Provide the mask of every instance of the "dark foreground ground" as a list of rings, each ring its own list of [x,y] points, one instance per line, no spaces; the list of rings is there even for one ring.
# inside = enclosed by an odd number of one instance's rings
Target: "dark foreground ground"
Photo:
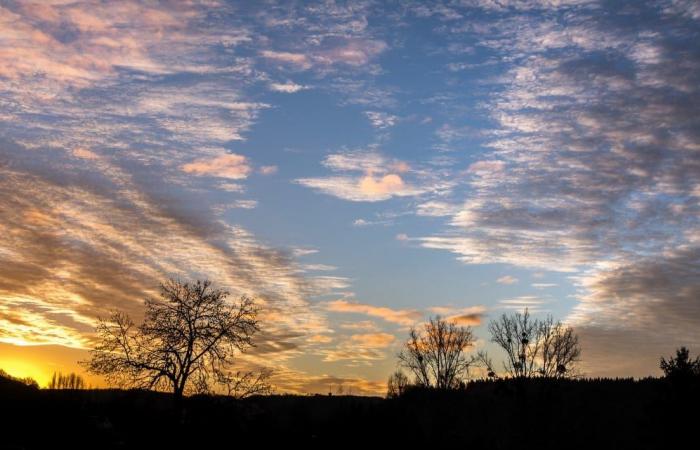
[[[449,448],[500,449],[566,449],[570,448],[607,449],[621,448],[642,449],[700,448],[700,382],[673,383],[658,378],[638,381],[621,380],[547,381],[543,380],[483,382],[472,383],[464,390],[448,392],[413,390],[396,399],[346,396],[278,396],[251,398],[239,401],[223,397],[192,397],[186,399],[182,416],[175,414],[170,396],[153,392],[112,390],[70,391],[37,390],[0,381],[0,449],[56,448],[76,449],[149,448],[241,448],[281,443],[286,448],[330,448],[374,445],[435,448],[448,444]]]

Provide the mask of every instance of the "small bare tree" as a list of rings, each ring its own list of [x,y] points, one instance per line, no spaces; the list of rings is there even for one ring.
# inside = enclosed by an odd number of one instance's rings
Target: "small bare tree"
[[[387,384],[387,398],[396,398],[402,395],[405,391],[409,383],[408,378],[401,370],[396,370],[389,378]]]
[[[575,375],[575,365],[579,361],[581,352],[577,336],[571,327],[566,326],[549,316],[543,320],[535,320],[530,315],[526,308],[523,314],[517,312],[511,315],[503,314],[498,320],[490,322],[489,329],[492,340],[505,351],[504,369],[510,377],[527,378],[536,376],[549,377],[570,377]]]
[[[539,370],[539,374],[544,377],[553,378],[560,378],[576,376],[575,368],[578,361],[579,361],[581,352],[577,336],[574,332],[572,328],[564,325],[559,321],[555,322],[551,315],[540,322],[539,337],[541,341],[541,366]]]
[[[91,352],[90,360],[82,362],[89,372],[104,376],[108,382],[124,386],[172,391],[178,405],[185,392],[208,393],[214,384],[226,384],[230,379],[230,365],[236,351],[243,351],[253,345],[252,337],[259,329],[256,306],[251,298],[243,296],[236,302],[227,302],[228,292],[212,288],[210,281],[182,282],[171,279],[161,285],[160,300],[149,299],[145,300],[145,318],[138,327],[125,313],[114,312],[109,320],[100,320],[97,329],[99,342]]]
[[[466,357],[466,350],[472,346],[474,339],[471,327],[460,327],[437,316],[424,325],[423,330],[411,329],[405,347],[398,355],[400,365],[409,370],[414,376],[418,385],[443,389],[456,388],[467,374],[471,360]]]
[[[540,343],[538,338],[539,324],[531,318],[527,308],[523,314],[517,313],[510,315],[503,314],[498,320],[490,322],[489,327],[493,342],[500,346],[506,353],[506,358],[504,362],[504,367],[507,373],[514,377],[530,377],[535,373],[536,369],[535,363],[540,349]]]

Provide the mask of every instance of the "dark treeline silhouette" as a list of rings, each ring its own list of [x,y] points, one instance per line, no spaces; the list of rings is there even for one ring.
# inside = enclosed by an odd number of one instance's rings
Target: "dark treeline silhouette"
[[[20,382],[0,383],[2,448],[101,448],[223,448],[280,443],[325,448],[352,445],[380,445],[434,448],[438,445],[458,445],[470,448],[508,449],[517,448],[557,449],[566,448],[666,449],[677,448],[698,423],[697,406],[700,401],[700,383],[697,378],[681,383],[669,378],[634,380],[542,378],[538,377],[472,381],[455,390],[408,386],[395,398],[336,396],[253,396],[242,400],[227,396],[196,395],[183,398],[184,415],[175,415],[171,393],[137,390],[58,390],[32,389]]]

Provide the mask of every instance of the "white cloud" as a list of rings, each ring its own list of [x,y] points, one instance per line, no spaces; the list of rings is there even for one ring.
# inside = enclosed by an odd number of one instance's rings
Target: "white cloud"
[[[308,89],[308,87],[303,85],[297,84],[293,82],[287,82],[285,83],[271,83],[269,86],[272,91],[286,93],[294,93],[298,92],[302,90]]]

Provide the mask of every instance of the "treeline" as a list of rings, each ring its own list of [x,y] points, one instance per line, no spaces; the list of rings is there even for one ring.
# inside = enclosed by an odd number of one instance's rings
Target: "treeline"
[[[414,327],[410,329],[408,338],[398,356],[399,369],[390,376],[387,383],[387,397],[394,398],[402,395],[409,389],[417,390],[426,389],[451,390],[464,389],[468,383],[477,379],[486,380],[510,379],[523,380],[536,378],[553,380],[582,378],[582,374],[578,368],[582,354],[578,337],[573,328],[556,320],[550,315],[542,319],[535,319],[526,308],[523,313],[504,314],[487,324],[491,340],[502,352],[502,366],[500,371],[486,351],[478,351],[474,356],[467,353],[474,347],[475,339],[472,328],[461,326],[439,316],[433,317],[419,328]],[[700,355],[693,360],[687,347],[682,347],[668,359],[661,357],[659,366],[665,376],[675,382],[700,381]],[[474,376],[473,369],[480,369],[485,376]]]
[[[85,382],[82,376],[75,373],[64,374],[60,372],[54,372],[50,381],[47,387],[49,389],[59,389],[74,390],[87,389],[89,388]]]
[[[275,444],[325,448],[350,445],[388,445],[392,448],[426,446],[430,448],[445,445],[495,449],[529,448],[548,449],[575,448],[658,449],[677,448],[697,423],[697,412],[692,408],[700,402],[700,383],[694,378],[684,383],[671,378],[600,380],[533,377],[475,380],[457,388],[441,389],[411,385],[400,397],[389,399],[375,397],[266,395],[239,399],[228,396],[197,395],[182,398],[185,415],[172,409],[172,394],[138,390],[80,390],[72,391],[24,389],[16,396],[5,395],[0,387],[2,448],[46,448],[57,445],[69,448],[196,448]]]

